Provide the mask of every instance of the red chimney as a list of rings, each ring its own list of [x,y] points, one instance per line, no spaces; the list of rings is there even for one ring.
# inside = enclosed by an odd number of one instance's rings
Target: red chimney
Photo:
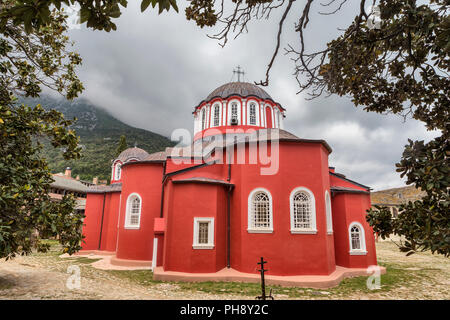
[[[71,176],[71,168],[69,167],[68,166],[65,170],[65,176],[70,178]]]

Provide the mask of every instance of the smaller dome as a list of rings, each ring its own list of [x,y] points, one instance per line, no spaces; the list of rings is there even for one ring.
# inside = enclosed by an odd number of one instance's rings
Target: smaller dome
[[[231,82],[223,85],[219,87],[210,93],[206,99],[208,101],[216,97],[226,98],[232,95],[238,95],[242,97],[253,96],[258,97],[262,99],[268,99],[273,100],[270,96],[266,91],[259,87],[254,84],[246,82]]]
[[[135,159],[139,161],[143,160],[149,156],[149,154],[144,150],[140,148],[136,147],[132,147],[125,150],[118,156],[116,160],[120,160],[124,163],[132,159]]]

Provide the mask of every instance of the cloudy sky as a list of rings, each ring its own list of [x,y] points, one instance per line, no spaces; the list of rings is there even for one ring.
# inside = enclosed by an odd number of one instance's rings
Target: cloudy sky
[[[245,80],[250,82],[262,80],[274,48],[278,21],[281,12],[273,14],[269,20],[256,21],[249,25],[249,32],[229,42],[225,48],[221,48],[216,41],[208,38],[206,34],[212,34],[218,29],[208,28],[201,29],[185,19],[184,10],[185,2],[181,0],[179,15],[172,10],[159,15],[153,9],[141,14],[137,1],[129,1],[129,6],[117,21],[118,30],[110,33],[89,30],[84,28],[70,30],[69,36],[75,41],[75,49],[83,56],[83,65],[78,72],[86,88],[82,96],[92,103],[107,110],[117,118],[130,125],[153,131],[168,136],[177,128],[193,129],[192,109],[215,88],[233,79],[232,70],[239,64],[246,72]],[[395,171],[395,162],[399,160],[408,138],[429,140],[437,133],[427,132],[421,123],[411,119],[405,122],[399,116],[368,113],[354,106],[348,98],[331,97],[307,101],[304,95],[299,95],[296,80],[292,75],[293,62],[280,51],[270,77],[270,85],[264,89],[286,109],[285,129],[303,138],[325,139],[333,149],[329,163],[350,178],[377,190],[404,185]],[[314,14],[307,29],[309,49],[319,49],[338,34],[337,27],[346,28],[356,13],[353,0],[339,15],[329,16]],[[297,46],[299,37],[293,30],[302,8],[300,3],[296,3],[286,21],[282,48],[289,44]],[[312,8],[314,12],[326,10],[319,5]]]

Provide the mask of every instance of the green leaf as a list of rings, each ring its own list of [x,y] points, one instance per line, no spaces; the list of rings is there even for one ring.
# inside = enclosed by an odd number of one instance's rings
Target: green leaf
[[[148,7],[152,1],[153,0],[143,0],[141,3],[141,12],[144,12]]]

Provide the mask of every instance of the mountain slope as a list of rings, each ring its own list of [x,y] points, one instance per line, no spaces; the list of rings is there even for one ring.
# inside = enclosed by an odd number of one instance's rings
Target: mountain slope
[[[105,111],[83,99],[78,99],[72,102],[61,98],[59,99],[48,96],[43,96],[38,99],[21,99],[19,103],[24,103],[30,106],[34,106],[39,103],[46,109],[55,109],[63,113],[66,119],[72,119],[75,117],[78,119],[72,127],[80,138],[80,144],[83,149],[82,159],[69,161],[64,160],[60,149],[55,149],[49,144],[45,144],[44,155],[48,162],[52,172],[62,172],[66,166],[72,167],[72,176],[80,175],[81,179],[88,180],[92,180],[93,177],[97,176],[101,179],[109,179],[111,170],[111,161],[114,157],[119,141],[121,135],[125,135],[129,147],[136,145],[150,153],[164,150],[166,147],[175,145],[168,138],[153,132],[132,127],[118,120]]]

